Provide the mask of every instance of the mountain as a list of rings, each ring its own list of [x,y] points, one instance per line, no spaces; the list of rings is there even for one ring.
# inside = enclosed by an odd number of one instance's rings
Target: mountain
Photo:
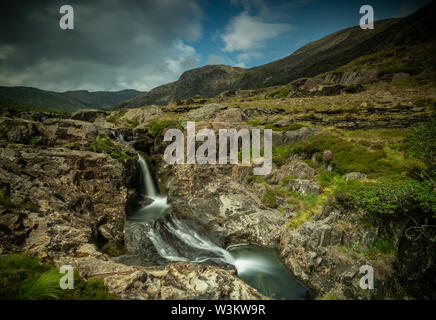
[[[247,69],[238,68],[220,65],[210,65],[187,71],[177,81],[160,86],[121,103],[118,107],[136,107],[153,104],[163,105],[174,99],[186,99],[198,95],[206,98],[215,96],[219,93],[228,90],[253,89],[285,84],[302,77],[312,77],[322,73],[334,70],[357,60],[353,67],[359,66],[357,62],[373,63],[375,68],[390,66],[393,71],[411,71],[434,70],[434,40],[436,15],[436,4],[432,2],[408,17],[376,21],[374,30],[363,30],[358,26],[338,31],[319,40],[307,44],[290,55],[286,57],[267,64]],[[374,65],[378,61],[383,65]]]
[[[46,110],[52,110],[62,112],[73,112],[80,109],[89,108],[100,109],[105,108],[109,108],[119,103],[124,100],[133,98],[142,92],[134,90],[125,90],[110,92],[105,91],[91,92],[85,90],[69,91],[61,93],[37,89],[30,87],[6,87],[0,86],[0,107],[23,108],[34,108]]]

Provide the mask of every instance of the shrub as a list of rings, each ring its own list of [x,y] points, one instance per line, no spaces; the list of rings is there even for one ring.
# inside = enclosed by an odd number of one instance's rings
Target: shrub
[[[414,180],[408,180],[400,182],[384,181],[373,184],[363,183],[347,183],[337,190],[335,194],[337,200],[342,203],[353,207],[356,209],[362,209],[372,214],[393,215],[422,213],[436,217],[436,193],[434,190],[435,186],[428,182],[421,182]]]
[[[406,154],[412,157],[418,158],[428,165],[433,175],[435,174],[436,164],[436,121],[434,118],[433,120],[420,127],[416,128],[412,128],[410,133],[406,135]]]
[[[269,92],[265,95],[265,98],[270,99],[276,99],[280,98],[287,97],[287,94],[288,96],[290,90],[287,88],[279,88],[279,89]]]

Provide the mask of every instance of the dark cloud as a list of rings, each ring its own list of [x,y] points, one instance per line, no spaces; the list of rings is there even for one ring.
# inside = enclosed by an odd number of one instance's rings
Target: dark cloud
[[[130,1],[114,0],[72,1],[33,1],[28,2],[16,1],[3,1],[0,7],[0,85],[23,85],[58,91],[79,89],[102,90],[113,90],[127,88],[147,90],[157,85],[174,80],[187,68],[195,67],[198,62],[198,56],[193,47],[186,45],[186,41],[197,41],[201,36],[202,11],[196,0],[183,0]],[[69,4],[74,8],[75,18],[75,30],[61,30],[59,26],[60,7],[65,4]]]

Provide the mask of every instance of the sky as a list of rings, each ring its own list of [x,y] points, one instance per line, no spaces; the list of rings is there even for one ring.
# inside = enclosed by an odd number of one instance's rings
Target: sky
[[[26,86],[61,92],[69,90],[112,91],[126,89],[146,91],[163,84],[177,80],[184,71],[210,64],[223,64],[247,68],[264,64],[288,55],[307,43],[342,29],[358,25],[361,17],[359,10],[362,5],[371,5],[374,9],[375,20],[407,16],[426,4],[431,0],[328,1],[324,0],[164,0],[33,0],[29,1],[1,1],[0,9],[0,86]],[[74,30],[62,30],[58,23],[63,15],[59,9],[66,4],[70,4],[74,11]]]

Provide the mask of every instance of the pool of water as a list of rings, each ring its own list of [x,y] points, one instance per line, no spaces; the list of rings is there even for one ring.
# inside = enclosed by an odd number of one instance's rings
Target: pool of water
[[[279,300],[299,300],[309,297],[309,290],[299,281],[291,273],[284,265],[280,259],[279,255],[273,249],[267,249],[253,245],[235,245],[226,249],[231,253],[235,260],[235,266],[237,270],[239,278],[257,290],[264,295]]]

